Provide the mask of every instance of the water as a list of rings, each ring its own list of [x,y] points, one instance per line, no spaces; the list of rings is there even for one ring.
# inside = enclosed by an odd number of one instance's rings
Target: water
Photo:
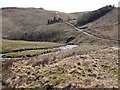
[[[60,49],[60,50],[56,52],[53,52],[40,55],[40,56],[49,55],[57,53],[62,52],[69,50],[78,46],[79,45],[66,45],[58,48]],[[2,58],[2,55],[4,55],[4,54],[0,54],[0,60],[4,61],[5,60],[11,60],[12,59],[16,60],[25,59],[23,58]]]
[[[63,51],[69,50],[78,46],[79,45],[68,45],[60,47],[60,50]]]
[[[47,55],[56,54],[60,52],[64,52],[73,48],[77,47],[79,45],[66,45],[58,48],[60,49],[60,50],[56,52],[52,52],[40,55],[41,56]]]
[[[3,60],[2,56],[5,55],[0,53],[0,61]]]
[[[0,54],[0,56],[1,58],[3,54]]]

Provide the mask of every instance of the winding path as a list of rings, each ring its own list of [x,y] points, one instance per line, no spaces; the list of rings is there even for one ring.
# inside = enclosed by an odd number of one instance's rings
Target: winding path
[[[66,24],[72,27],[76,30],[81,32],[86,35],[92,37],[103,40],[107,41],[118,42],[117,40],[112,40],[99,37],[95,35],[82,30],[83,29],[80,29],[76,27],[72,24],[64,20],[62,21],[66,23],[64,24]],[[55,12],[57,17],[60,18],[59,14],[57,13],[59,12]]]

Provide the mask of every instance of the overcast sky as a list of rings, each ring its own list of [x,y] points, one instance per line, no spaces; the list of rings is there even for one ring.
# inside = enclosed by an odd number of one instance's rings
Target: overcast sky
[[[37,8],[41,7],[48,10],[53,10],[65,12],[69,13],[72,12],[88,11],[96,10],[97,9],[106,5],[113,5],[118,6],[118,4],[119,0],[0,0],[0,7],[35,7]]]

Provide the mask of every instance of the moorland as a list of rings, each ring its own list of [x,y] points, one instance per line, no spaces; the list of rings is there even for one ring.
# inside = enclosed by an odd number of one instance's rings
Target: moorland
[[[119,72],[118,65],[119,65],[118,61],[119,41],[119,36],[118,27],[120,23],[118,22],[119,8],[109,5],[94,11],[80,12],[67,13],[56,11],[49,11],[42,8],[25,8],[9,7],[1,8],[2,12],[2,40],[1,49],[2,57],[1,55],[2,68],[0,72],[0,77],[2,84],[3,88],[35,88],[50,89],[61,88],[67,90],[74,88],[118,88],[119,84],[118,85]]]

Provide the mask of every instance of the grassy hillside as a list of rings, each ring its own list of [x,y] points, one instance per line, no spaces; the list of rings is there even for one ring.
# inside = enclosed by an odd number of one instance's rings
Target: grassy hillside
[[[7,39],[23,40],[27,40],[38,41],[46,41],[57,42],[61,42],[65,43],[72,40],[73,39],[69,40],[69,38],[73,38],[74,39],[78,33],[78,31],[76,31],[72,28],[66,24],[64,23],[56,23],[54,24],[48,25],[44,25],[36,27],[37,28],[31,31],[27,30],[29,31],[19,31],[21,32],[17,31],[10,31],[11,33]],[[3,33],[3,39],[5,35]]]
[[[3,38],[12,39],[24,39],[25,35],[27,35],[26,38],[27,36],[28,40],[31,40],[30,35],[31,34],[37,29],[35,28],[37,28],[43,25],[46,25],[48,21],[48,19],[52,19],[53,17],[57,17],[56,12],[54,11],[49,11],[39,8],[5,8],[0,10],[2,10],[2,26],[3,24],[2,28]],[[70,15],[65,13],[59,12],[61,16],[61,18],[64,18],[62,19],[67,20],[69,16]]]
[[[114,6],[109,5],[104,7],[103,7],[97,10],[92,11],[85,14],[81,17],[79,17],[77,22],[76,26],[81,26],[86,24],[90,22],[92,22],[99,18],[103,16],[115,8]]]
[[[116,42],[110,40],[118,40],[117,36],[118,34],[118,24],[119,26],[118,19],[118,8],[114,9],[98,19],[96,19],[92,22],[86,24],[86,25],[77,28],[70,24],[71,23],[76,24],[76,19],[80,14],[80,16],[84,15],[79,13],[67,14],[59,11],[57,16],[56,11],[47,11],[41,8],[37,9],[33,8],[4,8],[3,11],[3,38],[8,38],[2,40],[2,47],[3,53],[7,53],[3,57],[11,59],[2,62],[2,70],[0,73],[0,80],[2,78],[3,87],[12,88],[34,88],[32,89],[41,88],[43,89],[61,88],[69,90],[72,88],[118,88],[118,53],[119,49]],[[57,23],[46,25],[49,17],[49,20],[55,16],[58,17],[58,14],[62,18],[68,22]],[[68,49],[64,51],[60,51],[58,47],[65,45],[64,43],[71,43],[79,45],[76,48]],[[69,17],[74,20],[68,21]],[[88,32],[88,34],[83,33],[84,30],[86,32]],[[18,39],[16,40],[6,40],[8,39]],[[22,41],[24,40],[34,40],[32,41]],[[56,43],[60,41],[62,43]],[[53,52],[48,55],[49,52]],[[3,77],[1,78],[1,72]],[[78,31],[79,29],[83,31]],[[15,59],[18,58],[18,61]],[[30,57],[32,58],[25,58]]]
[[[75,30],[69,26],[64,23],[57,23],[50,25],[46,25],[48,21],[49,20],[54,18],[52,17],[56,17],[57,18],[59,14],[59,17],[65,20],[70,20],[69,22],[73,24],[74,26],[76,23],[76,19],[81,17],[90,12],[71,13],[70,14],[61,12],[57,12],[58,14],[57,16],[56,11],[48,11],[41,8],[5,8],[1,10],[4,12],[2,14],[3,18],[2,27],[3,27],[2,31],[3,35],[3,38],[7,39],[26,40],[46,41],[63,42],[65,43],[74,40],[75,43],[88,42],[92,42],[97,40],[95,38],[91,38],[88,36],[84,35],[81,33]],[[89,23],[88,23],[84,26],[89,28],[84,29],[85,31],[100,37],[102,38],[113,39],[117,40],[117,35],[118,31],[117,27],[118,23],[117,14],[117,9],[115,9],[98,19],[93,22]],[[114,17],[115,16],[117,17]]]
[[[102,17],[98,19],[93,22],[87,24],[81,27],[89,27],[83,30],[85,30],[85,31],[93,34],[103,38],[115,40],[119,40],[118,35],[119,31],[118,33],[118,24],[119,26],[118,19],[119,13],[118,12],[118,8],[117,8],[113,9],[113,10],[109,12],[105,15]]]
[[[47,11],[43,9],[36,9],[32,8],[26,9],[28,8],[19,8],[15,9],[2,9],[3,25],[3,36],[7,38],[9,34],[10,36],[13,32],[20,33],[20,34],[26,31],[31,31],[33,30],[38,26],[47,24],[47,20],[50,18],[54,17],[55,15],[55,13],[48,11]]]
[[[69,14],[73,16],[73,18],[79,19],[78,18],[83,16],[85,14],[89,12],[87,11],[83,12],[74,12]]]

